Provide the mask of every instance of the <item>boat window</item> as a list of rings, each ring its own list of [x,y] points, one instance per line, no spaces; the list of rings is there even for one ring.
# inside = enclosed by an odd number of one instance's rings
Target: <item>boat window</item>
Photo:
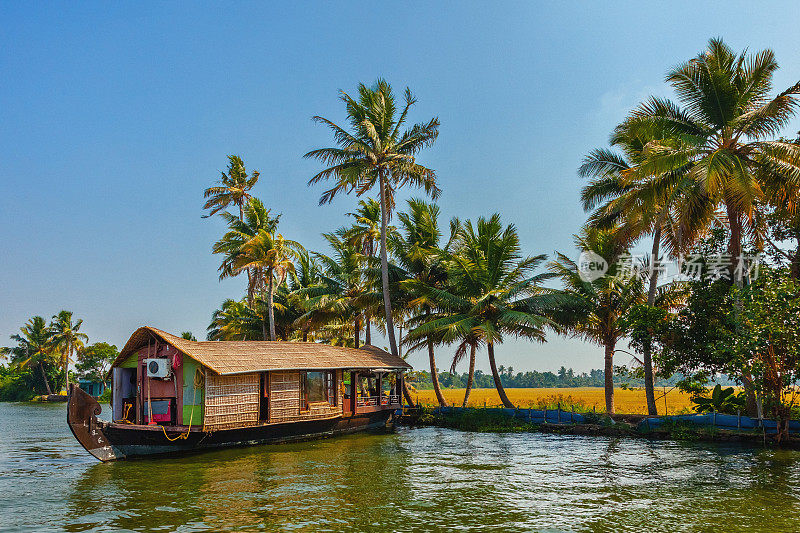
[[[325,373],[321,372],[306,372],[306,398],[309,403],[327,401],[325,378]]]
[[[301,375],[303,378],[303,390],[306,407],[312,403],[327,402],[335,406],[334,378],[332,372],[327,371],[323,372],[313,371],[308,371]]]

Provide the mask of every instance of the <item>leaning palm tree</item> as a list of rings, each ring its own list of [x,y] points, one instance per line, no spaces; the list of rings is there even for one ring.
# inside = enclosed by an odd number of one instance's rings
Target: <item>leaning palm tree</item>
[[[555,325],[547,316],[548,310],[562,300],[559,291],[542,288],[541,283],[554,276],[550,273],[533,274],[534,270],[545,260],[546,256],[523,257],[516,228],[513,224],[504,227],[497,213],[488,219],[480,218],[474,226],[470,221],[460,226],[455,239],[455,248],[447,271],[449,289],[438,289],[419,283],[414,288],[424,295],[423,301],[435,302],[437,313],[409,332],[408,337],[414,340],[425,342],[431,337],[447,343],[460,339],[459,350],[465,352],[468,346],[472,354],[479,343],[485,343],[495,385],[503,405],[509,408],[514,407],[506,394],[496,365],[495,346],[502,343],[507,335],[545,342],[545,328]]]
[[[653,98],[636,110],[628,122],[628,127],[638,135],[656,140],[647,145],[647,160],[637,167],[642,175],[662,175],[688,166],[688,172],[696,184],[688,201],[689,208],[686,212],[689,219],[696,210],[705,211],[707,204],[723,207],[730,232],[728,247],[733,275],[740,260],[745,235],[755,238],[757,204],[764,199],[764,189],[759,177],[764,170],[780,169],[783,179],[800,183],[800,147],[790,142],[769,139],[789,123],[799,105],[795,95],[800,93],[800,82],[772,98],[772,77],[778,67],[773,51],[766,50],[753,54],[742,53],[737,55],[720,39],[711,39],[704,53],[669,70],[666,80],[674,89],[683,107],[663,99]]]
[[[394,203],[394,192],[405,184],[422,188],[435,199],[440,191],[436,184],[434,171],[416,162],[415,156],[420,150],[433,144],[438,135],[439,120],[435,118],[402,131],[409,111],[416,101],[409,88],[405,92],[405,104],[399,114],[391,87],[386,81],[379,79],[374,86],[359,85],[356,99],[343,91],[340,97],[345,104],[350,131],[321,116],[315,116],[314,120],[332,128],[337,146],[312,150],[304,157],[317,159],[328,166],[309,180],[309,185],[330,179],[335,181],[334,186],[322,194],[320,204],[331,202],[337,194],[354,192],[359,196],[379,187],[381,214],[380,254],[381,258],[381,276],[387,334],[392,355],[399,356],[392,319],[392,308],[389,285],[389,270],[387,254],[387,226]]]
[[[230,205],[234,205],[238,208],[240,221],[244,219],[244,206],[251,197],[249,192],[255,185],[259,178],[259,171],[254,171],[249,175],[241,158],[236,155],[228,155],[229,163],[227,173],[221,172],[219,184],[205,189],[204,196],[207,200],[203,207],[210,211],[204,218],[210,217],[221,211],[227,209]]]
[[[606,230],[589,227],[575,240],[581,252],[591,252],[602,258],[609,267],[603,276],[587,276],[579,264],[563,254],[558,253],[558,259],[550,264],[551,271],[560,278],[564,286],[564,298],[561,303],[553,308],[551,316],[563,328],[575,336],[600,345],[604,348],[605,401],[607,414],[614,414],[613,358],[618,341],[628,333],[625,318],[634,306],[646,302],[644,277],[635,271],[625,272],[629,269],[619,259],[627,250],[624,242],[614,229]],[[654,304],[658,307],[671,309],[680,303],[682,294],[673,284],[658,288]]]
[[[63,310],[53,317],[53,322],[51,323],[52,337],[54,344],[61,350],[62,356],[62,364],[65,375],[65,387],[68,392],[69,388],[69,380],[68,369],[69,361],[73,359],[74,354],[84,348],[84,343],[88,341],[88,336],[80,331],[82,320],[73,321],[73,313],[69,311]]]
[[[45,366],[57,366],[56,349],[53,340],[53,333],[43,317],[34,315],[20,330],[20,334],[11,335],[11,339],[17,342],[17,347],[5,347],[0,350],[4,355],[11,355],[11,364],[17,366],[28,368],[38,368],[40,372],[47,395],[53,394],[47,376]]]
[[[427,286],[444,288],[447,279],[446,264],[448,244],[443,251],[439,247],[442,234],[438,223],[439,209],[437,205],[418,199],[409,199],[408,204],[408,211],[398,213],[399,229],[392,237],[389,244],[393,255],[397,260],[398,266],[404,270],[407,279],[423,283]],[[427,338],[427,345],[432,383],[439,405],[443,407],[448,405],[443,395],[439,382],[434,350],[434,337]],[[412,308],[410,302],[419,298],[411,286],[401,297],[406,300],[405,307]],[[430,305],[426,302],[418,306],[416,310],[424,316],[430,316],[432,310]],[[410,338],[406,335],[406,344]],[[401,287],[406,282],[400,281]]]

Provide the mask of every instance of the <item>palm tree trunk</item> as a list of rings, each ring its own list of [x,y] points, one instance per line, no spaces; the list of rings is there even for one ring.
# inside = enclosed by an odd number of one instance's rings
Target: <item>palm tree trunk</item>
[[[736,275],[737,265],[739,264],[742,248],[742,225],[741,216],[738,211],[730,202],[726,201],[726,212],[731,233],[727,251],[730,256],[730,279],[735,280],[737,286],[741,287],[743,282],[743,278]]]
[[[305,329],[303,332],[303,342],[308,342],[308,333]]]
[[[643,349],[643,361],[645,380],[645,390],[647,407],[649,415],[657,415],[654,390],[654,380],[652,360],[652,339],[648,337],[645,342]],[[647,306],[652,307],[655,302],[656,291],[659,272],[657,263],[659,259],[661,231],[661,225],[658,221],[654,230],[650,262],[651,268],[647,301]]]
[[[445,407],[448,405],[441,390],[436,367],[433,342],[429,339],[427,343],[431,373],[431,378],[437,399],[440,407]]]
[[[369,345],[373,344],[371,342],[371,320],[369,316],[367,314],[366,318],[365,331],[365,344]]]
[[[468,375],[467,383],[466,387],[465,396],[462,405],[463,408],[467,407],[468,402],[472,387],[473,383],[475,362],[475,355],[476,347],[473,343],[470,347],[470,359]]]
[[[402,384],[403,394],[404,396],[406,401],[410,407],[414,407],[415,405],[405,380],[404,378]]]
[[[274,282],[272,272],[268,270],[268,308],[269,330],[269,340],[274,341],[276,340],[276,334],[274,316],[274,304],[273,300]]]
[[[614,394],[613,371],[613,357],[615,349],[615,340],[608,340],[605,345],[605,360],[604,373],[605,395],[606,410],[607,414],[612,415],[614,414]]]
[[[69,377],[68,370],[69,362],[72,350],[72,346],[70,344],[65,351],[64,371],[65,375],[64,380],[65,378],[65,389],[68,393],[69,389]]]
[[[727,251],[730,256],[730,277],[735,283],[737,287],[741,288],[744,284],[744,276],[737,276],[736,268],[740,260],[742,245],[742,226],[740,214],[730,202],[725,201],[726,212],[731,233]],[[743,375],[743,382],[746,398],[746,409],[750,417],[757,416],[761,418],[762,414],[760,404],[756,395],[755,389],[755,385],[750,374]],[[737,311],[741,310],[742,304],[739,296],[737,293],[735,303]]]
[[[380,255],[381,253],[381,269],[382,287],[387,334],[392,355],[398,357],[398,349],[393,326],[392,311],[389,289],[387,246],[388,212],[385,170],[379,170],[380,192],[381,220]]]
[[[355,348],[359,348],[360,336],[360,318],[356,318],[355,320],[354,327],[354,342]]]
[[[502,385],[500,376],[497,369],[494,352],[494,347],[492,342],[488,342],[487,347],[490,365],[496,388],[504,407],[513,409],[515,407],[513,404],[508,398]]]
[[[39,366],[43,379],[46,390],[48,395],[52,395],[52,391],[47,378],[45,371],[43,367],[43,363],[39,360]]]

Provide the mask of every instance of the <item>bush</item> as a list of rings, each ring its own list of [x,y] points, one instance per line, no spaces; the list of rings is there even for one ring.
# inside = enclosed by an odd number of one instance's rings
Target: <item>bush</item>
[[[0,401],[30,401],[35,395],[32,385],[34,379],[30,370],[20,369],[11,369],[3,372],[0,376]]]

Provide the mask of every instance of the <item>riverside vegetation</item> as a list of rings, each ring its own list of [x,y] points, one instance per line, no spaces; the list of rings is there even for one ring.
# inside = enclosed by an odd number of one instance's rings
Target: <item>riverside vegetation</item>
[[[439,138],[439,118],[409,123],[417,97],[407,88],[399,97],[384,79],[339,95],[347,117],[343,125],[318,115],[313,119],[332,133],[332,146],[313,149],[304,156],[322,164],[308,185],[327,184],[319,204],[350,193],[359,199],[341,227],[323,234],[329,250],[313,252],[281,232],[280,217],[252,194],[261,174],[247,169],[241,156],[231,155],[217,183],[205,189],[206,218],[221,219],[226,227],[211,251],[220,257],[219,277],[246,277],[245,294],[224,301],[212,316],[206,337],[211,340],[302,340],[357,347],[372,343],[375,330],[384,334],[392,354],[427,353],[433,394],[438,405],[469,405],[476,378],[476,358],[486,356],[491,370],[491,381],[501,405],[515,407],[497,362],[504,358],[503,341],[510,337],[546,342],[549,335],[570,335],[598,345],[604,367],[591,375],[604,385],[603,411],[612,416],[620,407],[614,375],[633,375],[643,383],[646,412],[657,415],[656,382],[679,375],[678,388],[697,397],[707,393],[708,382],[723,375],[740,385],[747,414],[779,418],[782,437],[793,412],[800,369],[800,230],[800,141],[783,131],[797,111],[800,84],[775,90],[772,83],[778,64],[772,50],[736,53],[720,39],[712,39],[700,54],[669,69],[666,78],[677,100],[651,97],[636,107],[610,135],[610,146],[591,150],[577,170],[587,181],[579,200],[589,216],[575,236],[577,250],[605,268],[602,276],[586,276],[585,262],[564,251],[551,258],[526,253],[515,226],[496,213],[441,223],[436,171],[423,163],[422,153]],[[24,327],[15,347],[4,349],[11,362],[2,379],[28,371],[25,388],[49,388],[49,382],[67,380],[68,359],[82,352],[81,339],[65,317],[49,327],[37,317]],[[462,398],[443,392],[436,358],[444,353],[452,373],[462,361],[467,367]],[[702,275],[688,280],[668,279],[663,268],[667,259],[675,259],[684,277],[694,268]],[[628,343],[637,363],[633,369],[619,369],[614,363],[623,343]],[[395,194],[412,186],[431,198],[414,198],[398,206]],[[650,255],[630,262],[632,249],[648,244]],[[58,337],[55,349],[38,337],[45,329]],[[756,273],[743,260],[759,254],[764,259]],[[406,402],[413,403],[412,391],[405,389]]]

